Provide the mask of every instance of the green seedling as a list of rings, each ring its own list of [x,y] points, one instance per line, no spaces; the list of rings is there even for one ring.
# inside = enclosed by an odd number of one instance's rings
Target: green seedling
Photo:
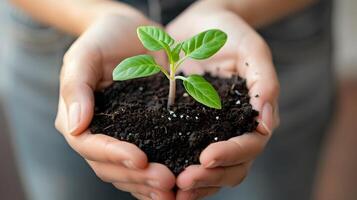
[[[189,95],[193,97],[197,101],[211,108],[220,109],[222,107],[220,98],[217,92],[212,85],[199,75],[191,75],[187,77],[175,75],[183,62],[188,58],[199,60],[207,59],[212,56],[222,48],[227,39],[227,35],[220,30],[216,29],[207,30],[192,37],[192,38],[182,42],[175,42],[173,38],[163,30],[160,28],[152,26],[142,26],[137,29],[137,33],[140,40],[145,48],[151,51],[165,50],[169,63],[169,71],[155,62],[154,58],[149,55],[139,55],[124,59],[113,71],[113,80],[120,81],[150,76],[159,73],[160,71],[168,78],[170,86],[167,106],[169,108],[175,103],[176,89],[176,80],[178,79],[183,81],[184,87]]]

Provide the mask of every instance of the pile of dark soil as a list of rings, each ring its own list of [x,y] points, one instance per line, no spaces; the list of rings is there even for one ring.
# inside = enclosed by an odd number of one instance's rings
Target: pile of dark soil
[[[249,98],[248,91],[245,80],[237,76],[227,79],[219,79],[206,75],[205,77],[218,91],[222,101],[222,110],[211,109],[193,100],[185,91],[180,80],[177,84],[177,91],[176,104],[169,112],[166,108],[169,82],[163,75],[157,75],[152,77],[120,82],[116,82],[111,86],[100,92],[96,93],[95,100],[96,105],[94,118],[90,126],[91,132],[105,134],[135,144],[146,153],[150,162],[156,162],[164,164],[176,175],[189,165],[199,163],[199,156],[202,150],[211,143],[228,139],[256,129],[258,123],[255,119],[258,114],[249,103]]]

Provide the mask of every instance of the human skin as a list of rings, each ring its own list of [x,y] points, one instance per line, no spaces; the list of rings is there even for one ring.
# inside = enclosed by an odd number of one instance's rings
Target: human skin
[[[200,165],[190,166],[176,178],[167,167],[156,163],[148,163],[146,155],[134,145],[100,134],[90,134],[88,127],[93,115],[94,101],[93,92],[112,83],[112,69],[124,58],[146,52],[136,37],[136,26],[154,24],[135,9],[124,4],[102,0],[64,0],[59,3],[55,0],[13,0],[14,3],[42,22],[56,27],[79,37],[65,55],[60,77],[60,93],[57,118],[55,124],[70,146],[84,158],[102,180],[112,183],[118,189],[129,192],[139,199],[195,199],[211,195],[224,186],[235,186],[243,180],[256,156],[262,152],[279,120],[277,106],[279,86],[269,48],[264,41],[252,28],[266,25],[313,2],[306,0],[301,3],[286,3],[285,9],[278,8],[279,0],[254,1],[250,0],[239,0],[239,4],[231,0],[203,0],[193,5],[168,25],[166,29],[175,39],[182,40],[209,28],[220,28],[228,34],[228,41],[222,50],[212,58],[200,63],[188,60],[182,68],[187,73],[208,71],[221,76],[228,76],[238,74],[246,79],[252,98],[251,103],[259,112],[259,126],[255,132],[212,144],[203,151],[200,157]],[[257,14],[262,7],[266,8],[263,16]],[[179,189],[176,195],[172,189],[176,184]],[[154,57],[161,58],[159,53]],[[251,12],[244,12],[244,8]],[[260,98],[255,98],[256,93]]]
[[[260,36],[245,22],[237,15],[233,12],[224,10],[212,12],[208,15],[202,16],[205,12],[203,9],[201,14],[195,8],[185,12],[167,26],[168,32],[178,39],[184,39],[202,30],[210,28],[218,28],[226,32],[228,36],[227,44],[214,56],[206,61],[198,62],[191,60],[185,64],[182,68],[185,73],[202,73],[206,71],[222,76],[229,76],[233,74],[238,74],[247,80],[247,84],[251,98],[250,102],[259,113],[258,121],[260,122],[256,131],[209,145],[200,155],[200,165],[196,165],[190,166],[177,177],[176,183],[179,188],[176,196],[178,200],[187,200],[199,198],[213,194],[218,191],[221,187],[228,186],[236,186],[246,177],[250,167],[255,158],[262,152],[271,135],[274,128],[278,125],[279,121],[277,107],[277,103],[279,91],[279,85],[272,60],[269,48]],[[258,98],[254,97],[259,94]]]

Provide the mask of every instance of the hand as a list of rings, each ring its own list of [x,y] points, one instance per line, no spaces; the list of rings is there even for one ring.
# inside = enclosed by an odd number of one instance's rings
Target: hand
[[[226,32],[228,36],[227,44],[214,56],[206,61],[195,62],[191,60],[182,66],[185,73],[201,73],[207,71],[220,76],[230,76],[234,73],[246,78],[251,98],[250,102],[253,106],[260,114],[258,118],[259,124],[256,131],[209,145],[200,155],[200,161],[201,165],[196,165],[190,166],[178,176],[176,184],[179,188],[176,199],[181,200],[188,200],[201,198],[216,193],[222,186],[236,186],[245,178],[253,161],[263,150],[271,135],[274,128],[279,124],[279,120],[277,108],[277,102],[279,90],[279,85],[272,60],[270,51],[263,39],[247,24],[234,13],[227,11],[217,9],[207,10],[203,9],[198,6],[193,6],[172,22],[167,27],[167,31],[176,38],[182,41],[202,31],[212,28],[218,28]]]
[[[139,148],[132,144],[118,140],[108,136],[100,134],[92,134],[87,129],[93,116],[94,104],[93,91],[104,87],[112,83],[112,71],[119,61],[127,57],[146,52],[135,35],[137,26],[152,23],[147,20],[134,19],[112,14],[113,15],[103,16],[94,22],[71,47],[65,55],[60,80],[60,92],[58,112],[55,124],[57,129],[61,132],[71,147],[83,157],[89,164],[95,172],[103,181],[111,183],[117,188],[131,193],[139,199],[163,199],[167,200],[174,199],[174,195],[171,190],[175,184],[175,177],[168,168],[163,165],[154,163],[149,164],[146,155]]]

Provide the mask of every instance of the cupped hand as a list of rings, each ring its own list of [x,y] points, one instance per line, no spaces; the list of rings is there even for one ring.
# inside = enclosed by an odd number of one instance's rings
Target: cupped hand
[[[271,136],[273,130],[279,123],[277,103],[279,91],[279,85],[272,60],[270,50],[262,38],[247,24],[237,15],[228,11],[216,9],[206,10],[197,6],[193,6],[172,22],[167,27],[167,31],[176,38],[182,41],[202,31],[213,28],[217,28],[222,30],[227,33],[228,37],[227,43],[218,53],[208,60],[197,62],[193,60],[184,63],[182,70],[186,73],[202,73],[206,71],[219,76],[229,77],[233,74],[238,74],[247,80],[247,85],[251,98],[250,102],[259,113],[258,119],[259,123],[256,131],[209,145],[200,155],[200,165],[196,165],[190,166],[178,176],[176,184],[179,188],[176,198],[179,200],[187,200],[196,199],[211,195],[217,192],[222,186],[236,186],[245,178],[253,161],[263,150]]]
[[[139,148],[132,144],[118,140],[102,134],[93,134],[87,129],[93,116],[94,104],[94,98],[93,94],[95,90],[105,87],[112,83],[112,72],[115,66],[123,59],[127,57],[137,55],[145,52],[136,35],[136,28],[140,25],[150,24],[151,22],[140,17],[134,19],[118,15],[112,14],[111,15],[103,16],[94,22],[77,40],[70,48],[65,55],[60,80],[60,90],[58,112],[55,124],[57,129],[61,132],[71,147],[83,157],[102,180],[111,183],[117,188],[131,193],[139,199],[174,199],[174,195],[171,190],[175,184],[175,177],[168,168],[163,165],[154,163],[149,163],[145,154]]]

